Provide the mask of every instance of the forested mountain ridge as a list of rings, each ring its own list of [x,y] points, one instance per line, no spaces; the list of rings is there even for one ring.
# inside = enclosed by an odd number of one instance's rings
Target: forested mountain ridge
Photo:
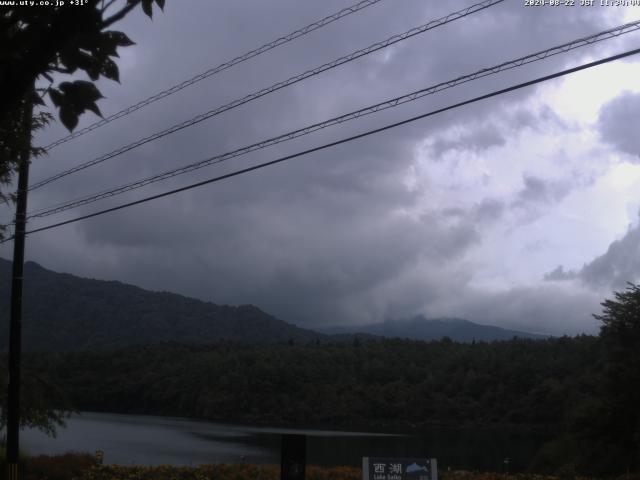
[[[383,323],[384,328],[360,332],[356,328],[342,327],[324,333],[302,328],[278,319],[252,305],[234,306],[220,305],[166,292],[154,292],[120,282],[89,279],[51,271],[33,262],[25,262],[23,344],[26,351],[58,351],[92,349],[109,349],[132,345],[146,345],[170,341],[201,343],[228,340],[249,343],[302,343],[353,342],[356,338],[365,341],[376,335],[426,340],[437,339],[447,336],[456,341],[490,340],[506,340],[514,337],[531,338],[531,334],[476,324],[465,320],[414,323],[389,322],[394,327],[403,327],[395,330]],[[0,258],[0,351],[6,350],[8,325],[11,262]]]
[[[491,325],[483,325],[459,318],[445,319],[428,319],[423,316],[418,316],[411,319],[391,320],[380,323],[351,326],[334,326],[317,329],[322,333],[329,334],[351,334],[360,333],[393,338],[404,338],[427,341],[440,339],[444,337],[448,337],[455,341],[462,342],[503,340],[510,340],[515,337],[521,338],[538,339],[546,338],[545,336],[526,332],[506,329]]]
[[[538,471],[603,473],[635,471],[634,459],[628,455],[636,449],[629,440],[637,437],[637,403],[620,404],[610,393],[605,344],[600,337],[584,336],[539,340],[513,339],[509,341],[457,343],[447,339],[430,342],[378,338],[362,343],[252,345],[229,342],[210,344],[182,344],[174,342],[147,346],[132,346],[117,350],[30,354],[23,357],[24,372],[37,372],[40,380],[33,385],[31,399],[49,398],[49,406],[91,411],[178,416],[228,422],[327,428],[376,429],[387,432],[421,432],[436,426],[487,428],[513,427],[543,433],[550,439],[531,462]],[[630,422],[630,435],[623,435],[611,415]]]
[[[498,342],[456,343],[449,340],[430,342],[383,339],[360,344],[258,345],[223,343],[204,345],[166,344],[99,352],[76,352],[32,355],[25,358],[25,364],[42,373],[65,391],[75,407],[81,410],[193,417],[214,420],[279,424],[309,424],[355,428],[359,426],[408,429],[436,424],[465,425],[507,425],[546,426],[559,430],[570,421],[576,407],[594,392],[600,350],[597,337],[584,337],[537,340],[516,340]]]
[[[60,351],[98,348],[107,349],[130,345],[151,344],[169,341],[179,341],[200,343],[221,340],[231,340],[252,343],[307,342],[326,339],[325,335],[289,324],[270,315],[251,305],[236,306],[218,305],[166,292],[153,292],[119,282],[87,279],[48,270],[33,262],[25,262],[25,276],[23,342],[26,351]],[[0,350],[6,350],[8,326],[11,262],[0,258],[0,320]]]

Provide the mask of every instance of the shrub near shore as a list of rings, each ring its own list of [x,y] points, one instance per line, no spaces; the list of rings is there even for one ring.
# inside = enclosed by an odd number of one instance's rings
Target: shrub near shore
[[[264,465],[242,464],[236,465],[222,464],[202,465],[194,467],[176,467],[167,465],[157,466],[136,466],[100,465],[92,455],[70,453],[59,456],[45,456],[29,457],[25,459],[25,480],[280,480],[280,468],[276,465]],[[439,474],[440,480],[565,480],[569,477],[564,477],[530,474],[504,474],[461,471],[444,471]],[[316,466],[306,466],[306,480],[360,480],[362,476],[361,469],[352,467],[342,467],[324,468]],[[619,480],[640,480],[640,474],[617,477]],[[593,480],[592,477],[570,477],[578,480]],[[6,469],[2,468],[2,475]]]
[[[273,465],[266,466],[246,465],[203,465],[198,467],[172,467],[168,466],[148,467],[98,466],[73,480],[280,480],[280,467]],[[565,480],[569,477],[550,476],[531,474],[505,474],[456,471],[439,473],[439,480]],[[306,470],[306,480],[361,480],[362,476],[361,468],[345,467],[323,468],[315,466],[308,466]],[[640,475],[619,476],[617,480],[640,480]],[[576,480],[594,480],[590,477],[570,477]]]

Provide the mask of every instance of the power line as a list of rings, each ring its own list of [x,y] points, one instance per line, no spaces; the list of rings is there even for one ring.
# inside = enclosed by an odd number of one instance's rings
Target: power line
[[[161,198],[233,177],[302,156],[375,134],[434,115],[506,93],[563,76],[599,65],[640,53],[640,48],[568,69],[521,83],[439,109],[359,134],[280,158],[192,184],[162,193],[154,195],[89,214],[31,230],[25,233],[30,234],[55,228],[98,216]],[[0,243],[4,243],[12,239],[11,237]]]
[[[122,117],[126,116],[161,99],[171,95],[200,81],[215,75],[236,65],[299,38],[338,20],[380,2],[382,0],[364,0],[357,3],[299,29],[221,64],[167,89],[159,92],[137,103],[115,113],[75,132],[59,139],[44,147],[45,150],[50,150],[60,145],[94,130]]]
[[[505,0],[485,0],[481,2],[409,30],[401,34],[394,35],[381,42],[376,43],[330,62],[297,75],[250,94],[185,121],[124,146],[106,154],[38,182],[31,186],[30,190],[36,189],[61,178],[85,169],[120,155],[145,144],[181,130],[276,91],[349,62],[417,35],[467,16],[503,2]]]
[[[531,63],[587,45],[635,31],[640,29],[640,20],[619,26],[585,37],[490,67],[398,97],[382,102],[274,137],[228,152],[148,177],[94,194],[35,211],[30,213],[28,218],[39,218],[62,212],[70,209],[130,191],[166,179],[228,160],[255,151],[303,136],[328,127],[401,105],[455,86],[527,64]]]

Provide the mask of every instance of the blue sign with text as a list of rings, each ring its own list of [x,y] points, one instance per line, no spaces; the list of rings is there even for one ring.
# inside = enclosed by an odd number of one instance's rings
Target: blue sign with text
[[[422,458],[396,458],[374,457],[363,457],[363,480],[437,480],[437,463],[436,459]]]

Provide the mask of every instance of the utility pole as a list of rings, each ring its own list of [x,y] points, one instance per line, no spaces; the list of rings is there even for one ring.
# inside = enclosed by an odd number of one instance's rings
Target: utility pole
[[[305,480],[306,470],[306,435],[294,434],[283,434],[281,444],[281,480]]]
[[[31,146],[31,134],[33,107],[33,102],[30,98],[25,100],[22,112],[22,121],[23,129],[19,134],[24,136],[25,144],[20,153],[16,205],[11,293],[10,314],[9,357],[9,377],[8,384],[6,457],[9,480],[19,480],[20,476],[19,455],[20,404],[21,368],[20,362],[21,356],[22,299],[23,287],[23,272],[25,240],[27,202],[29,167],[29,161]]]

